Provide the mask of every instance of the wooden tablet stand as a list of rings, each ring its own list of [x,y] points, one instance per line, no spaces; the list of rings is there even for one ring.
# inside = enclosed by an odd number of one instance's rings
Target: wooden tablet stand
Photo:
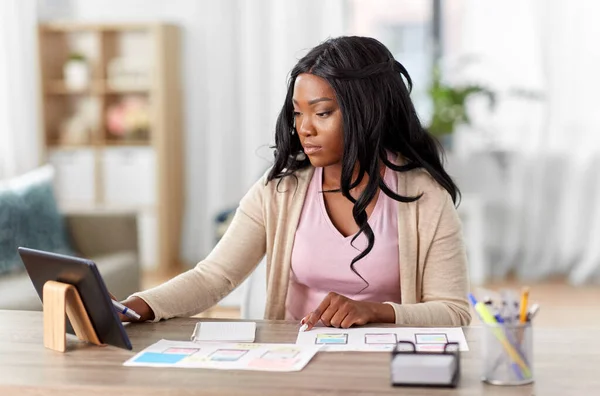
[[[65,352],[66,348],[66,321],[65,314],[67,315],[78,338],[85,341],[98,345],[102,345],[94,329],[77,289],[72,285],[65,283],[53,281],[48,281],[44,284],[43,291],[43,310],[44,332],[44,347],[61,352]]]

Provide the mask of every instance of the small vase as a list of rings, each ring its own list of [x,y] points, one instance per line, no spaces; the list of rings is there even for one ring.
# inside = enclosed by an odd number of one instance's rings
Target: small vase
[[[76,61],[71,60],[64,65],[63,70],[65,85],[68,89],[73,90],[78,90],[86,88],[89,84],[90,76],[89,68],[87,63],[78,60]]]

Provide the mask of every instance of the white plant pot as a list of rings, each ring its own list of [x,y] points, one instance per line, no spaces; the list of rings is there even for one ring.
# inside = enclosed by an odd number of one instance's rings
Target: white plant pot
[[[89,84],[90,76],[90,72],[87,63],[80,61],[69,61],[63,66],[63,71],[65,84],[68,89],[77,90],[86,88]]]

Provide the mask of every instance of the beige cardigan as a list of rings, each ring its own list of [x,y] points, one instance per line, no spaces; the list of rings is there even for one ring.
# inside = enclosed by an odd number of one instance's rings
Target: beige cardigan
[[[241,201],[234,217],[224,236],[209,255],[192,269],[155,288],[134,294],[147,302],[154,312],[156,320],[179,316],[188,316],[202,312],[217,303],[245,280],[251,274],[266,252],[267,266],[267,297],[265,319],[284,319],[293,243],[306,192],[315,168],[310,167],[296,172],[297,180],[292,176],[266,183],[266,174],[254,185]],[[395,311],[396,323],[417,326],[453,326],[468,325],[471,318],[467,299],[468,281],[466,258],[460,221],[450,195],[423,170],[416,169],[406,172],[398,172],[398,194],[405,196],[414,196],[424,193],[420,199],[412,203],[399,203],[398,221],[401,304],[391,304]]]

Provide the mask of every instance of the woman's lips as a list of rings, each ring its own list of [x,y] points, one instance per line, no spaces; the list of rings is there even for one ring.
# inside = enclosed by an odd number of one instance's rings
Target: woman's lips
[[[322,147],[321,146],[317,146],[307,145],[309,146],[304,146],[304,152],[306,155],[310,155],[314,154],[322,149]]]

